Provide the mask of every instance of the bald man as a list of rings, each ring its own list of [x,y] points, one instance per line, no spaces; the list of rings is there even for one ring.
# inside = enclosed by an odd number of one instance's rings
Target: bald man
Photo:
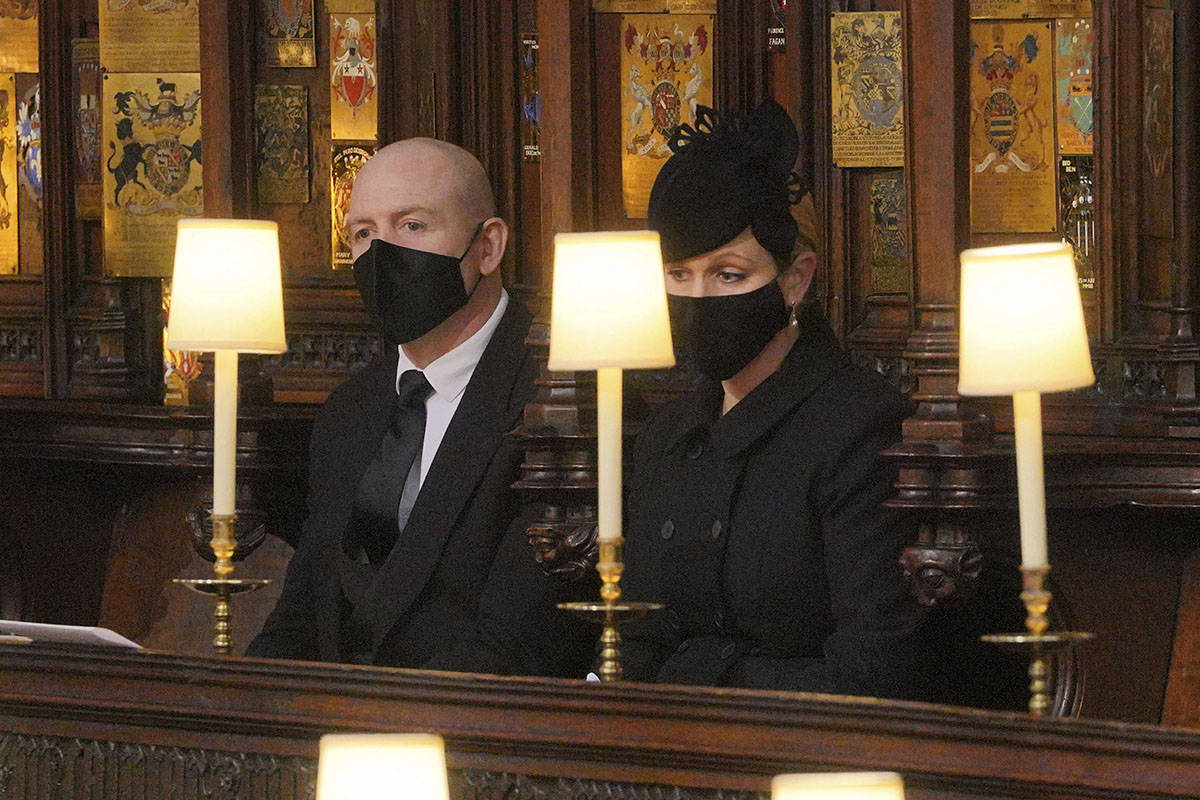
[[[522,509],[511,485],[517,479],[522,449],[505,435],[519,424],[524,407],[532,398],[537,365],[524,343],[531,315],[503,289],[499,267],[508,241],[508,225],[497,216],[486,172],[469,152],[443,141],[419,138],[387,145],[361,169],[354,184],[345,224],[353,247],[355,279],[368,312],[388,346],[383,356],[333,392],[317,420],[310,448],[309,515],[280,600],[246,655],[505,674],[582,675],[592,652],[590,633],[554,607],[557,602],[591,590],[543,575],[525,542],[524,527],[534,509]]]

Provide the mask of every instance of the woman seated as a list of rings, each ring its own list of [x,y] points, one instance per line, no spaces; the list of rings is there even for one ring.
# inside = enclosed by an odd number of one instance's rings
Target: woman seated
[[[676,345],[703,379],[691,394],[663,408],[644,428],[637,442],[623,590],[632,599],[663,602],[667,609],[623,628],[622,658],[626,679],[908,697],[923,695],[916,636],[924,611],[905,591],[898,559],[913,529],[881,504],[891,493],[895,473],[879,452],[898,440],[909,405],[898,391],[879,375],[853,365],[819,310],[805,301],[817,263],[811,242],[799,234],[788,191],[799,146],[795,128],[781,106],[769,100],[747,121],[718,121],[704,108],[696,129],[681,128],[651,193],[648,225],[660,233]]]

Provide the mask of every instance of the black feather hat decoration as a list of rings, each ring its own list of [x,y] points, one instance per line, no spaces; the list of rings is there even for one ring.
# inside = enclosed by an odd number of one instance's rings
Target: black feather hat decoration
[[[673,154],[660,171],[650,194],[648,227],[660,233],[664,262],[678,261],[713,250],[750,228],[758,242],[781,263],[789,262],[798,231],[788,207],[809,191],[807,184],[793,170],[800,149],[795,126],[783,108],[773,100],[766,100],[748,117],[722,116],[706,106],[698,106],[695,125],[679,125],[667,139]]]

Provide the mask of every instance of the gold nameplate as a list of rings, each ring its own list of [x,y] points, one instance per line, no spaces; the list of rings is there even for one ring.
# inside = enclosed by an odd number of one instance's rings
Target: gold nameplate
[[[199,47],[199,0],[99,0],[99,17],[100,62],[107,72],[198,72],[200,68]]]
[[[39,69],[37,0],[0,0],[0,73],[37,73]]]
[[[332,233],[332,269],[349,269],[353,264],[350,241],[344,225],[354,179],[360,169],[375,152],[375,148],[355,145],[334,146],[331,159],[331,211]]]

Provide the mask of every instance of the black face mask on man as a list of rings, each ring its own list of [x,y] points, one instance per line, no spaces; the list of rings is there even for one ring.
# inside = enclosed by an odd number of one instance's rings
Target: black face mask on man
[[[410,342],[422,337],[467,304],[483,275],[478,275],[469,295],[465,290],[460,265],[482,228],[482,221],[476,228],[464,254],[456,257],[408,248],[377,239],[353,262],[354,277],[366,308],[380,333],[387,341],[400,344]]]
[[[673,338],[690,353],[693,364],[704,375],[718,381],[724,381],[734,376],[749,364],[787,323],[789,311],[777,281],[773,280],[760,288],[741,294],[695,297],[667,295]]]

